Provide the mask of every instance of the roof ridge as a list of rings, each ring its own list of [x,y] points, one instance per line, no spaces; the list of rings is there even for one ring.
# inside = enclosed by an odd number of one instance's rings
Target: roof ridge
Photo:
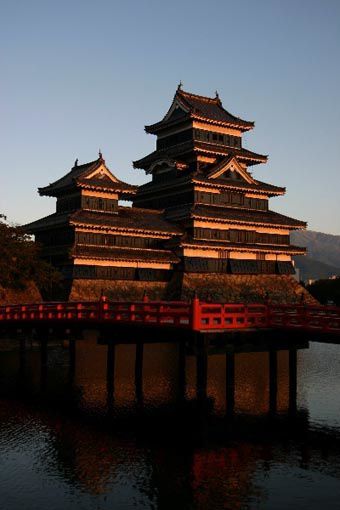
[[[77,164],[72,167],[71,171],[76,168],[80,168],[95,165],[93,164],[101,162],[103,161],[101,157],[97,158],[97,159],[87,163],[84,163],[80,165]]]
[[[201,100],[205,102],[209,102],[217,104],[220,104],[220,100],[218,97],[212,98],[208,96],[204,96],[202,95],[196,94],[186,91],[179,89],[181,90],[177,90],[177,94],[179,95],[183,95],[185,97],[192,97],[196,99]]]
[[[40,189],[45,189],[54,186],[63,181],[68,177],[70,176],[74,178],[80,177],[80,176],[84,170],[88,167],[94,166],[94,164],[99,162],[100,158],[96,160],[82,165],[74,165],[69,172],[68,172],[63,176],[58,179],[57,180],[50,183],[46,186],[39,188]]]

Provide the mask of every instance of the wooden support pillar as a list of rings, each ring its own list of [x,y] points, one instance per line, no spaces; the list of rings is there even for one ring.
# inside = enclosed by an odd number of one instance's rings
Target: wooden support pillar
[[[186,387],[186,349],[185,340],[181,340],[178,345],[178,401],[185,401]]]
[[[22,333],[19,337],[19,372],[22,377],[25,374],[26,370],[26,339],[25,337]]]
[[[277,388],[278,390],[277,381],[277,351],[271,350],[269,352],[269,413],[272,415],[276,414],[277,410]]]
[[[198,334],[197,339],[196,370],[196,392],[198,400],[206,400],[207,396],[207,383],[208,361],[207,348],[208,346],[206,338],[202,334]]]
[[[76,341],[74,337],[70,337],[69,340],[69,379],[71,383],[73,382],[75,374],[76,364]]]
[[[47,349],[48,345],[48,332],[45,332],[40,334],[40,353],[41,375],[41,379],[40,381],[41,385],[41,389],[43,392],[46,388],[47,380],[47,373],[48,353]]]
[[[228,417],[232,416],[234,412],[235,402],[235,353],[226,353],[226,413]]]
[[[112,407],[114,399],[114,394],[115,372],[115,344],[112,340],[108,340],[107,347],[107,401],[109,409]]]
[[[289,351],[289,412],[295,414],[297,409],[297,349],[291,348]]]
[[[42,366],[46,366],[48,361],[48,357],[47,348],[48,342],[47,337],[44,337],[40,339],[40,346],[41,364]]]
[[[143,364],[144,346],[143,342],[139,341],[136,345],[135,371],[135,391],[137,404],[141,405],[143,402]]]
[[[17,379],[18,388],[20,392],[25,392],[26,386],[26,370],[27,366],[26,351],[26,337],[25,333],[21,330],[17,330],[16,335],[18,340],[19,346],[19,354],[18,352],[19,359]]]

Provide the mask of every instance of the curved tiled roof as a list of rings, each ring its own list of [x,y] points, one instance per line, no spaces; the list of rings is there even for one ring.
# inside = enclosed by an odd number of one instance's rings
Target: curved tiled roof
[[[170,222],[176,219],[176,221],[182,220],[188,218],[192,218],[208,220],[219,222],[219,221],[226,222],[230,221],[234,223],[249,224],[271,225],[280,226],[293,229],[306,228],[307,223],[289,217],[273,211],[262,211],[213,205],[195,204],[197,205],[187,204],[180,207],[167,208],[167,216]]]
[[[139,186],[136,197],[142,196],[146,193],[150,194],[151,193],[160,192],[169,188],[178,187],[184,188],[183,187],[189,184],[194,184],[205,185],[209,187],[215,187],[258,192],[273,196],[283,194],[286,192],[286,188],[273,185],[260,181],[254,179],[255,185],[242,180],[238,181],[224,178],[209,179],[205,176],[197,173],[170,178],[166,181],[157,183],[151,181]]]
[[[40,230],[40,229],[44,229],[50,227],[56,227],[67,224],[70,214],[69,212],[64,213],[54,213],[22,226],[23,230],[28,233],[32,234]]]
[[[197,175],[192,177],[192,181],[208,185],[209,186],[216,186],[232,188],[248,190],[259,192],[264,192],[270,195],[281,194],[285,193],[285,188],[269,184],[261,181],[255,180],[255,184],[249,183],[245,181],[241,180],[240,181],[228,179],[219,178],[213,179],[209,179],[203,176]]]
[[[108,189],[114,191],[130,194],[134,194],[138,186],[131,185],[119,180],[112,174],[114,181],[107,176],[103,176],[103,179],[95,178],[91,179],[85,178],[105,163],[104,159],[100,156],[97,160],[81,165],[76,164],[67,174],[45,187],[39,188],[39,195],[56,196],[70,186],[80,184]]]
[[[231,114],[231,113],[224,109],[221,101],[218,96],[212,98],[195,94],[178,89],[177,90],[171,106],[168,112],[161,121],[151,125],[145,126],[145,130],[149,133],[156,133],[160,130],[178,121],[178,116],[174,121],[169,115],[175,102],[182,106],[185,113],[181,119],[181,120],[190,119],[195,119],[222,125],[234,126],[244,131],[254,128],[254,122],[244,120]]]
[[[70,223],[110,228],[111,227],[123,229],[138,230],[143,230],[151,232],[178,235],[182,233],[181,229],[165,220],[162,211],[145,209],[132,207],[118,207],[118,214],[110,214],[100,211],[97,212],[93,211],[80,210],[72,214],[70,218]]]
[[[158,149],[141,159],[133,162],[134,168],[148,168],[151,164],[159,159],[170,159],[178,157],[194,151],[200,153],[210,153],[210,154],[226,156],[228,155],[237,157],[242,160],[247,160],[248,165],[261,163],[265,163],[268,159],[268,155],[262,155],[243,148],[238,149],[216,144],[202,142],[193,140],[190,140],[185,142],[162,149]]]
[[[289,217],[273,211],[262,212],[249,210],[222,207],[199,205],[195,205],[191,210],[191,217],[198,217],[215,220],[230,220],[234,222],[261,224],[268,224],[296,228],[306,228],[306,223]]]
[[[106,260],[112,260],[139,261],[146,260],[150,262],[159,262],[157,261],[165,262],[176,263],[180,260],[174,253],[169,250],[134,249],[130,248],[131,249],[116,247],[102,247],[78,245],[72,250],[72,255],[75,257],[82,257]]]
[[[55,213],[31,223],[27,224],[23,227],[26,232],[30,233],[34,233],[42,229],[61,226],[69,224],[91,226],[101,228],[110,228],[137,231],[145,231],[164,234],[175,235],[180,235],[184,232],[179,227],[168,222],[164,217],[162,211],[120,206],[117,214],[107,213],[103,211],[99,211],[79,210],[75,212],[61,213]]]
[[[258,243],[249,244],[245,243],[234,243],[229,241],[213,240],[200,240],[191,238],[181,243],[181,246],[197,246],[201,249],[222,248],[227,248],[230,250],[240,251],[249,250],[256,250],[278,252],[287,252],[297,254],[305,254],[307,248],[304,248],[292,245],[278,245],[280,244],[270,245]]]

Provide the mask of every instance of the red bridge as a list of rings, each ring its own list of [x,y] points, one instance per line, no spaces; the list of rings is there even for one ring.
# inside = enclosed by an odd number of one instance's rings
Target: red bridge
[[[221,332],[229,330],[270,328],[275,329],[304,330],[304,331],[340,334],[340,307],[292,305],[258,304],[230,304],[201,302],[196,296],[191,303],[176,301],[150,301],[146,298],[138,302],[114,302],[102,297],[98,302],[48,302],[37,304],[0,306],[0,326],[11,325],[66,324],[78,324],[98,326],[104,324],[184,329],[199,332]]]

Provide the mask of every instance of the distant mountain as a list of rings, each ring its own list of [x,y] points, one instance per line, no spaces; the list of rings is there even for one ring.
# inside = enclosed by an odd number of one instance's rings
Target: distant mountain
[[[296,266],[300,271],[300,279],[304,280],[313,279],[319,279],[328,278],[334,275],[340,275],[340,236],[321,233],[307,230],[308,231],[296,231],[291,233],[291,241],[294,245],[307,247],[307,257],[300,256],[294,257]]]

